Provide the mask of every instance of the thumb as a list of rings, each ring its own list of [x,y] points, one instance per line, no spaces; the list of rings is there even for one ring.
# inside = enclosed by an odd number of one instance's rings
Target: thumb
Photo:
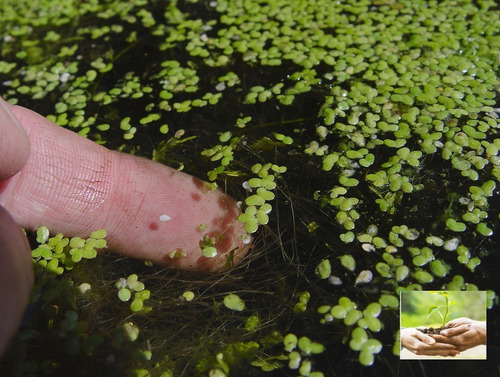
[[[10,179],[0,196],[0,201],[13,215],[18,224],[31,229],[44,225],[53,231],[61,232],[68,236],[77,235],[88,236],[93,230],[106,229],[109,247],[125,255],[183,269],[211,271],[223,269],[228,254],[233,250],[235,263],[243,257],[248,247],[247,236],[243,225],[237,221],[240,212],[235,202],[219,190],[212,191],[200,180],[161,164],[142,158],[111,151],[83,137],[56,125],[45,118],[25,108],[15,106],[11,109],[26,130],[31,141],[31,154],[21,173]],[[213,258],[207,258],[201,255],[200,241],[205,237],[212,239],[219,254]]]
[[[437,341],[431,337],[417,330],[416,334],[417,338],[421,340],[423,342],[430,345],[434,344]]]
[[[25,131],[9,109],[9,105],[0,97],[0,181],[9,178],[18,172],[24,165],[28,159],[29,151],[29,140]],[[0,191],[1,189],[1,181],[0,183]]]
[[[33,283],[33,276],[31,254],[28,242],[23,232],[4,208],[0,206],[0,278],[0,356],[3,354],[10,339],[16,331],[23,317],[23,313],[28,303],[29,297]]]

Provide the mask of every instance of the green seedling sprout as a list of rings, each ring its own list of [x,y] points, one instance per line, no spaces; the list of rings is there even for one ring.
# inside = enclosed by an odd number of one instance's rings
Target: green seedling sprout
[[[442,327],[444,328],[448,318],[450,311],[450,307],[455,304],[455,301],[450,301],[449,298],[449,293],[445,291],[441,291],[439,292],[434,292],[431,294],[435,295],[439,295],[443,297],[445,301],[445,305],[431,306],[429,309],[426,318],[427,320],[433,313],[437,312],[441,318],[442,320]],[[441,311],[444,310],[444,313]]]

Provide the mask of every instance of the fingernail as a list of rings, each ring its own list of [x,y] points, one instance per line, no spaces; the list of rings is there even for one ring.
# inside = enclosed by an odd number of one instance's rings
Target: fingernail
[[[22,126],[19,121],[14,115],[10,109],[9,106],[5,100],[4,101],[2,97],[0,97],[0,121],[4,122],[8,125],[13,128],[15,127],[25,135],[26,135],[26,132]]]

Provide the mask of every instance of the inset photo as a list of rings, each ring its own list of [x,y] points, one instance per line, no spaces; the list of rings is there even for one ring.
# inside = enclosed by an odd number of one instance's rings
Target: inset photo
[[[407,291],[400,294],[400,336],[401,346],[400,359],[406,360],[419,359],[443,359],[447,360],[468,359],[486,359],[486,335],[487,329],[486,320],[487,314],[486,291]]]

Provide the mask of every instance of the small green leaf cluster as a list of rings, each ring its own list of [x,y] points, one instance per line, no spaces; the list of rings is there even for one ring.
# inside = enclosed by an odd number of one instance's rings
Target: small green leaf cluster
[[[323,373],[319,371],[312,371],[313,362],[308,358],[312,355],[324,352],[325,348],[322,344],[312,341],[308,337],[304,336],[298,338],[294,333],[288,333],[283,339],[284,350],[288,353],[288,367],[293,370],[298,370],[299,376],[318,377],[324,377]]]
[[[68,355],[75,355],[81,352],[91,355],[98,346],[104,342],[104,337],[101,333],[89,334],[89,325],[87,321],[79,320],[79,316],[77,312],[73,310],[69,310],[65,314],[63,319],[59,323],[59,329],[62,335],[69,338],[66,351]]]
[[[383,307],[388,307],[396,310],[399,306],[399,301],[396,297],[386,294],[382,294],[377,302],[372,302],[362,311],[357,309],[357,304],[345,296],[341,297],[336,305],[323,305],[318,308],[318,313],[324,316],[319,322],[324,324],[333,322],[335,319],[342,320],[346,326],[352,326],[357,325],[351,332],[350,340],[349,344],[352,350],[360,352],[359,357],[359,362],[365,366],[369,366],[373,364],[375,356],[382,350],[382,346],[381,342],[374,338],[369,338],[369,334],[367,330],[371,332],[379,332],[383,327],[383,323],[378,319]]]
[[[213,182],[217,179],[218,176],[224,174],[232,176],[236,176],[240,174],[234,171],[228,170],[228,168],[234,158],[234,151],[242,141],[242,137],[231,137],[232,135],[230,131],[220,134],[219,139],[223,143],[229,143],[227,144],[219,144],[211,148],[206,149],[201,152],[201,155],[209,158],[212,162],[220,161],[220,165],[207,173],[209,180]]]
[[[229,376],[231,367],[243,360],[252,360],[258,352],[260,347],[259,343],[252,341],[247,342],[234,342],[228,345],[214,356],[212,355],[208,355],[197,362],[196,369],[199,373],[208,372],[208,377],[224,377]]]
[[[60,233],[52,237],[50,237],[48,228],[43,226],[37,229],[37,239],[39,246],[32,251],[32,256],[36,264],[57,275],[61,275],[66,270],[71,270],[75,265],[83,259],[94,259],[97,255],[97,250],[106,247],[106,241],[104,238],[107,233],[103,230],[92,232],[89,238],[85,240],[79,237],[67,238]]]
[[[343,226],[346,230],[350,231],[355,228],[355,222],[361,215],[356,211],[355,206],[359,203],[359,199],[355,197],[347,197],[343,195],[349,190],[341,186],[336,186],[330,190],[330,199],[329,204],[337,208],[338,211],[335,217],[338,223]],[[344,185],[350,187],[355,186],[357,181],[353,178],[346,178],[342,175],[339,179]],[[354,180],[350,183],[345,180]]]
[[[305,312],[307,309],[307,305],[309,301],[311,296],[309,292],[306,291],[298,293],[298,301],[294,306],[293,311],[296,313]]]
[[[247,180],[246,185],[250,191],[256,190],[256,193],[249,196],[245,199],[246,209],[238,218],[239,221],[245,224],[246,231],[250,234],[255,233],[260,225],[265,225],[269,222],[269,218],[268,214],[272,211],[272,206],[268,202],[274,199],[275,195],[272,190],[276,188],[275,178],[286,171],[286,167],[268,163],[263,165],[259,163],[252,166],[251,171],[257,176]]]
[[[488,180],[480,186],[471,185],[469,188],[468,198],[464,198],[461,202],[466,206],[467,210],[462,216],[462,220],[476,225],[476,231],[481,235],[487,237],[492,235],[493,231],[485,221],[488,216],[487,211],[489,209],[488,198],[493,196],[494,191],[496,188],[496,182],[493,180]],[[446,223],[447,227],[455,231],[461,231],[467,229],[465,224],[449,218]]]
[[[120,278],[115,284],[115,286],[118,290],[117,294],[121,302],[127,302],[132,299],[130,305],[130,310],[135,313],[136,312],[140,312],[145,313],[149,312],[153,308],[144,306],[144,301],[150,298],[150,291],[146,289],[144,283],[138,280],[138,274],[132,274],[125,278]]]
[[[216,242],[215,238],[208,235],[204,235],[202,240],[199,243],[202,255],[207,258],[214,258],[217,254],[217,250],[215,246]]]
[[[282,83],[278,83],[271,88],[267,89],[262,86],[254,86],[249,89],[249,91],[245,97],[244,104],[255,104],[257,101],[262,103],[268,101],[276,95],[280,94],[281,88],[285,85]]]
[[[96,250],[106,246],[105,238],[106,234],[105,230],[93,231],[88,239],[83,239],[79,237],[67,238],[61,233],[51,236],[48,227],[42,226],[36,230],[36,240],[37,246],[32,247],[32,255],[35,273],[35,282],[31,298],[29,314],[25,318],[23,327],[12,342],[11,356],[6,355],[4,360],[14,357],[13,373],[17,375],[33,376],[38,375],[52,375],[57,373],[60,362],[57,354],[44,354],[41,358],[29,350],[31,345],[37,349],[41,349],[48,344],[56,349],[61,349],[63,357],[82,355],[91,356],[105,340],[104,334],[91,328],[92,324],[86,316],[81,314],[80,302],[93,295],[94,287],[90,284],[82,281],[81,267],[98,255]]]

